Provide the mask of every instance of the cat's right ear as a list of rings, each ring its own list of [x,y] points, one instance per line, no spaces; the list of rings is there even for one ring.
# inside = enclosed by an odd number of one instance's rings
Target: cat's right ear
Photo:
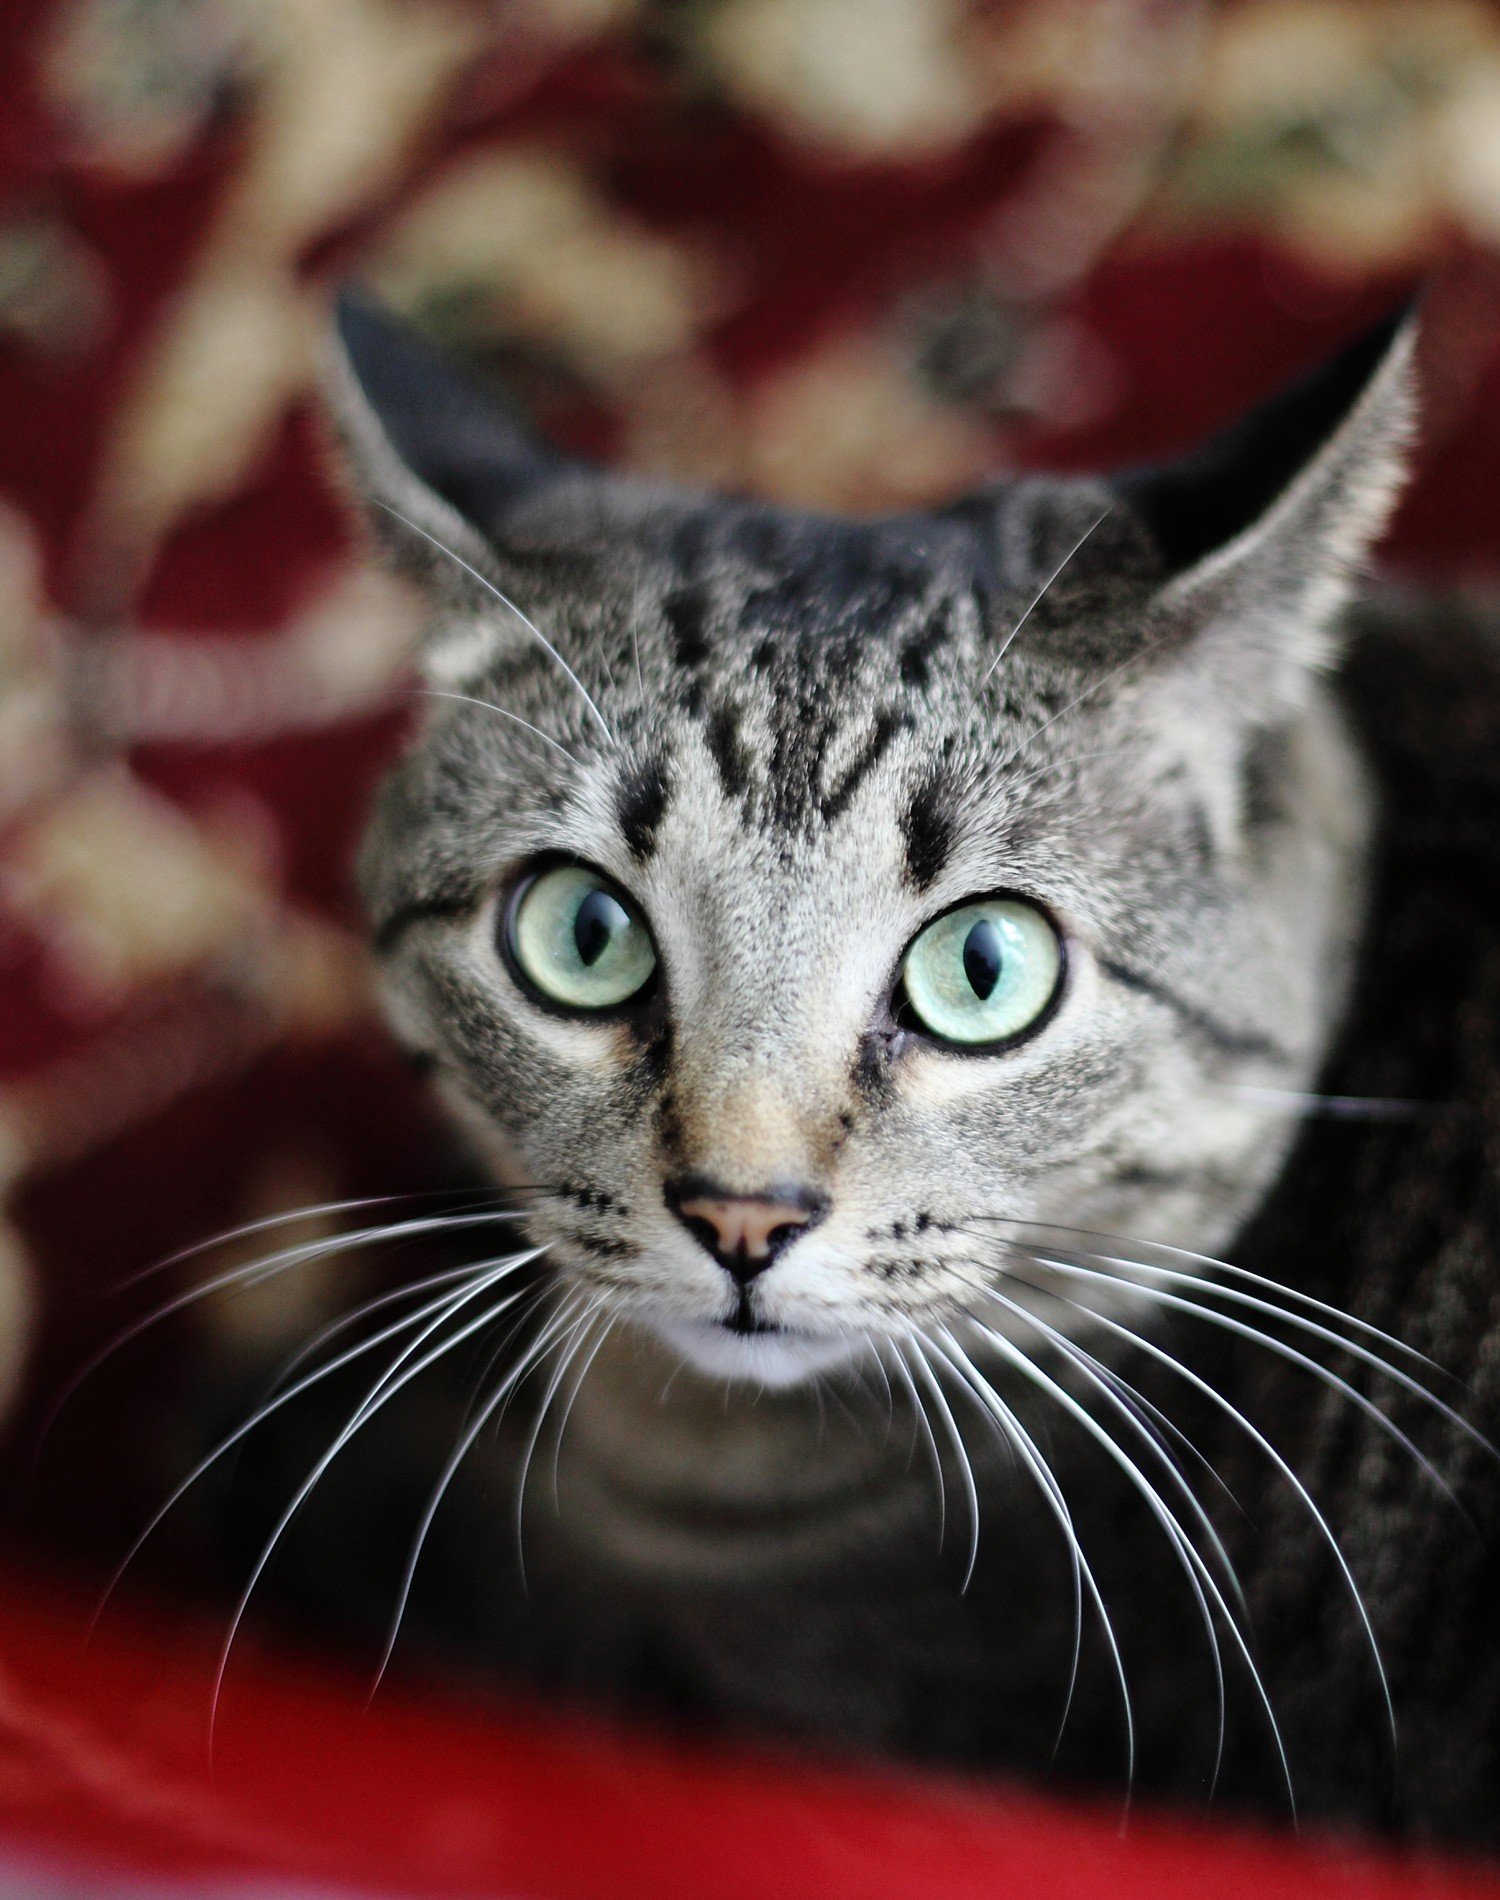
[[[1301,702],[1309,675],[1336,662],[1344,630],[1339,613],[1405,482],[1416,421],[1416,306],[1409,304],[1198,451],[1174,465],[1116,476],[1115,496],[1147,532],[1167,576],[1150,603],[1164,658],[1213,683],[1220,702],[1267,721]]]
[[[356,290],[339,295],[324,387],[355,492],[380,548],[398,571],[417,581],[449,608],[474,609],[493,604],[501,576],[490,528],[511,504],[562,474],[567,465],[536,443],[520,425],[405,325]]]

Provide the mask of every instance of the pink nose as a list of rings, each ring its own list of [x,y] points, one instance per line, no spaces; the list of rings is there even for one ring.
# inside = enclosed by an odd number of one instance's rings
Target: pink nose
[[[822,1211],[820,1197],[795,1189],[791,1195],[738,1195],[708,1191],[668,1197],[681,1220],[738,1283],[746,1284],[771,1264],[776,1255],[819,1217]]]

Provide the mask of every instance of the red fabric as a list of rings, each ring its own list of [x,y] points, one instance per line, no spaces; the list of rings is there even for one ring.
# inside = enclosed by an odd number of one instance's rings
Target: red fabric
[[[1459,1864],[1414,1865],[1340,1842],[1278,1842],[1249,1830],[1175,1827],[932,1778],[839,1770],[782,1757],[678,1747],[651,1735],[508,1708],[385,1693],[367,1709],[358,1685],[310,1662],[245,1654],[226,1682],[210,1771],[205,1754],[215,1635],[208,1629],[111,1616],[83,1653],[81,1614],[34,1581],[11,1576],[0,1585],[5,1658],[0,1670],[0,1812],[12,1845],[71,1857],[75,1865],[177,1875],[190,1883],[260,1868],[387,1893],[514,1896],[520,1900],[993,1900],[1009,1894],[1071,1900],[1158,1900],[1172,1894],[1253,1900],[1280,1893],[1306,1900],[1480,1900],[1500,1893],[1500,1877]]]

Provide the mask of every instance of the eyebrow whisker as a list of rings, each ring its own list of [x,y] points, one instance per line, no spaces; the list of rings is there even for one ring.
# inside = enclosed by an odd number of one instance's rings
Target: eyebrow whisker
[[[517,618],[560,669],[579,694],[592,718],[612,746],[618,743],[615,735],[575,671],[529,617],[486,576],[439,538],[383,500],[373,497],[373,504],[414,532],[476,581]]]

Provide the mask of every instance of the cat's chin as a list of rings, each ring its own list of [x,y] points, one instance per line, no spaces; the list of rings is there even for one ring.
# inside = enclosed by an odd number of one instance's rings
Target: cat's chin
[[[716,1321],[697,1322],[678,1319],[654,1319],[653,1330],[696,1371],[707,1376],[741,1381],[763,1387],[790,1388],[847,1361],[856,1351],[860,1342],[855,1334],[771,1330],[753,1333],[737,1332]]]

